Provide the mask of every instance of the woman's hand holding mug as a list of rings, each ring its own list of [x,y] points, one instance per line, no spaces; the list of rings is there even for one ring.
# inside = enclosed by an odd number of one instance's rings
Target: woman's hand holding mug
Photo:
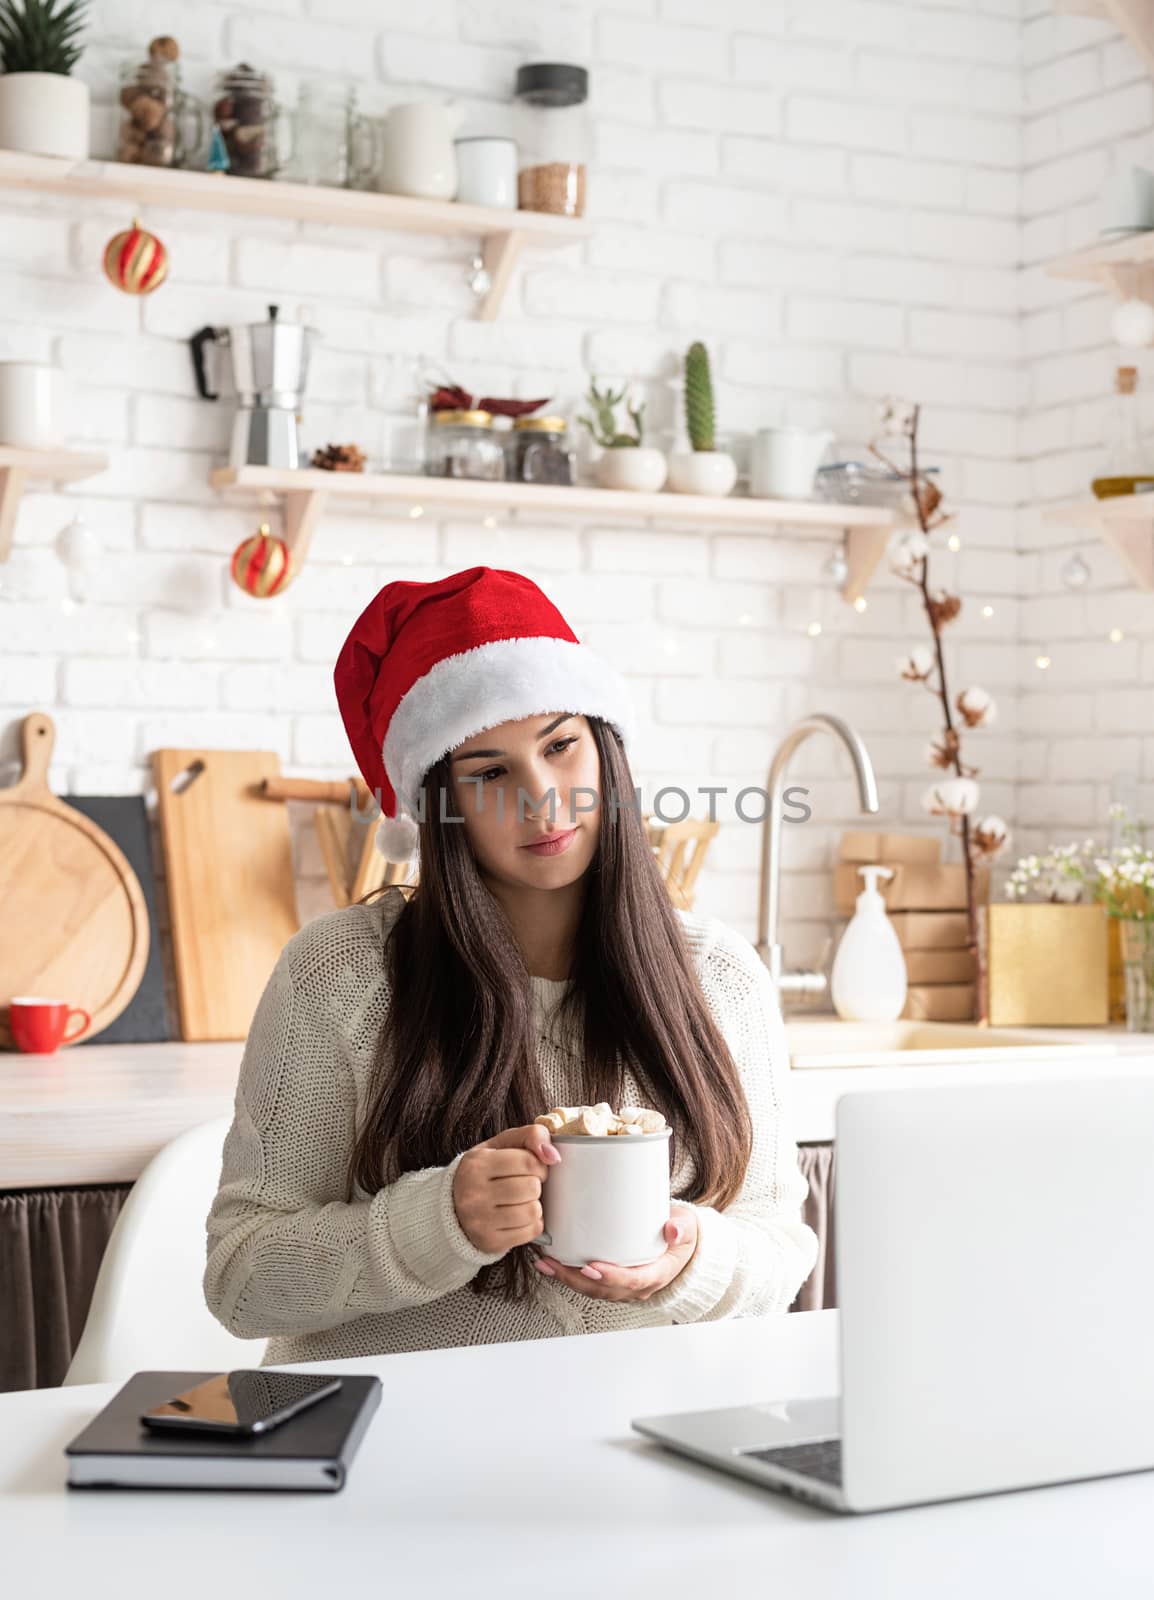
[[[486,1254],[502,1252],[533,1242],[543,1231],[542,1186],[549,1168],[561,1159],[545,1127],[532,1124],[506,1131],[470,1149],[463,1156],[454,1175],[452,1198],[458,1222],[475,1249]]]
[[[679,1202],[673,1202],[669,1221],[663,1226],[667,1250],[654,1261],[640,1266],[628,1267],[597,1261],[580,1268],[566,1266],[545,1254],[534,1263],[538,1271],[592,1298],[618,1302],[646,1301],[676,1278],[692,1258],[698,1242],[697,1218],[693,1207]]]

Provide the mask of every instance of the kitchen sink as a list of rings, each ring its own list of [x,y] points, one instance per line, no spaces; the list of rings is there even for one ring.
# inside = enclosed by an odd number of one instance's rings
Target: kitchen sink
[[[1060,1029],[1022,1029],[983,1027],[970,1023],[941,1023],[900,1020],[892,1022],[846,1022],[830,1016],[788,1017],[785,1025],[792,1066],[795,1070],[926,1063],[940,1064],[964,1060],[976,1054],[988,1061],[1003,1053],[1016,1060],[1102,1055],[1113,1053],[1114,1043],[1104,1029],[1098,1041],[1080,1029],[1074,1037]]]

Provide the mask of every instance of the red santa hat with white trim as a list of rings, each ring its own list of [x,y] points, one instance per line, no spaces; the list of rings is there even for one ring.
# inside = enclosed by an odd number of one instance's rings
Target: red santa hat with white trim
[[[376,844],[390,860],[407,861],[416,850],[420,787],[429,768],[466,739],[500,723],[550,711],[597,716],[613,725],[626,746],[632,741],[635,714],[625,679],[602,657],[580,642],[561,614],[534,582],[518,573],[478,565],[433,582],[393,581],[381,590],[358,617],[339,654],[333,675],[338,705],[360,772],[383,809]]]

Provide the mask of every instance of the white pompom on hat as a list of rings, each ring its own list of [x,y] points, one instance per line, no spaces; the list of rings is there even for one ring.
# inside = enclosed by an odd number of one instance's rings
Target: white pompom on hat
[[[537,585],[519,573],[475,566],[433,582],[396,581],[385,585],[359,616],[341,650],[333,673],[338,705],[360,772],[382,808],[376,844],[390,860],[408,861],[417,848],[421,782],[431,766],[466,739],[500,723],[550,711],[597,716],[613,725],[627,747],[633,738],[634,710],[625,679],[602,657],[583,644]]]

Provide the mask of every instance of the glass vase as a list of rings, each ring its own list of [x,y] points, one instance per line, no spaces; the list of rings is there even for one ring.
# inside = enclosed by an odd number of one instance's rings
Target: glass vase
[[[1154,920],[1126,918],[1120,920],[1121,945],[1126,997],[1126,1021],[1128,1032],[1154,1032]]]

